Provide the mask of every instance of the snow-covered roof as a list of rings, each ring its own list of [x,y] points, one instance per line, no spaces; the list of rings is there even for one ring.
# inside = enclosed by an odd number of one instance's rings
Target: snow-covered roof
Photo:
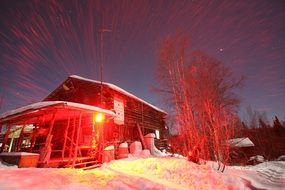
[[[5,118],[9,116],[15,115],[26,111],[31,111],[46,107],[50,106],[59,105],[63,105],[71,107],[78,108],[91,111],[100,112],[104,113],[111,116],[116,116],[114,112],[94,106],[83,104],[71,102],[61,101],[41,101],[43,102],[39,102],[22,107],[17,109],[6,112],[0,115],[0,119]]]
[[[22,152],[2,152],[1,151],[0,156],[37,156],[40,154],[36,153]]]
[[[254,145],[254,143],[247,137],[242,137],[244,138],[240,138],[230,139],[229,142],[230,146],[233,147],[253,147]]]
[[[102,84],[107,86],[114,90],[119,92],[125,95],[135,99],[151,107],[156,110],[164,113],[167,114],[165,111],[145,101],[132,94],[121,88],[113,84],[104,82]],[[94,80],[90,79],[89,79],[75,75],[72,75],[69,77],[74,78],[81,80],[92,82],[97,84],[101,84],[101,82],[99,81]]]

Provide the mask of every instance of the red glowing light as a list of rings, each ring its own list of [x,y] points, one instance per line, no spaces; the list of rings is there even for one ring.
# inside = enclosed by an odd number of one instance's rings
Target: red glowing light
[[[105,115],[102,113],[97,113],[93,114],[93,122],[96,123],[102,123],[105,119]]]

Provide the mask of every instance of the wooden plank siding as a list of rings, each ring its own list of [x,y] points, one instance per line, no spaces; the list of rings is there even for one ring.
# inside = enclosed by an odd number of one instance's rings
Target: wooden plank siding
[[[112,139],[115,135],[120,141],[125,140],[139,140],[139,135],[135,124],[140,124],[144,133],[145,134],[149,132],[153,132],[158,129],[162,138],[164,138],[167,133],[165,126],[165,113],[153,108],[147,104],[134,98],[127,95],[121,92],[111,88],[107,85],[103,84],[102,97],[102,103],[100,103],[101,95],[101,85],[102,84],[70,77],[43,100],[45,101],[67,101],[96,106],[106,109],[112,110],[114,107],[114,98],[118,98],[124,101],[124,126],[117,125],[113,123],[113,126],[108,126],[106,133],[106,138]],[[117,133],[117,135],[115,134],[112,135],[112,133]]]

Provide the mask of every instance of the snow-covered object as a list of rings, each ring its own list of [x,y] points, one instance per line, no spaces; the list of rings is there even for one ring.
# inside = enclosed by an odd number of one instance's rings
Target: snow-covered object
[[[167,114],[164,110],[160,109],[157,107],[139,98],[123,89],[113,84],[109,83],[103,82],[103,84],[114,90],[119,92],[127,96],[135,99],[151,107],[156,110],[164,113]],[[101,82],[99,81],[94,80],[85,78],[75,75],[72,75],[69,77],[74,78],[86,81],[92,82],[97,84],[101,84]]]
[[[281,155],[283,156],[279,156],[277,159],[277,161],[285,161],[285,155]]]
[[[125,143],[121,143],[119,146],[119,148],[128,148],[128,143],[124,142]]]
[[[153,133],[147,133],[149,134],[145,135],[145,137],[150,138],[155,138],[155,134]]]
[[[114,146],[112,145],[108,146],[103,149],[107,151],[110,150],[114,150]]]
[[[253,147],[254,145],[254,143],[247,137],[243,137],[245,138],[240,138],[230,139],[229,142],[230,146],[233,147],[240,147],[238,148],[245,147]]]
[[[260,155],[258,155],[250,157],[249,161],[251,161],[255,160],[255,161],[260,163],[264,162],[264,157]]]
[[[137,141],[136,141],[130,144],[130,153],[133,154],[139,154],[142,150],[142,146],[141,142]]]
[[[155,135],[154,133],[150,133],[144,136],[144,137],[146,148],[150,150],[151,155],[156,156],[165,156],[165,154],[164,154],[159,150],[155,147],[154,141]]]
[[[114,147],[115,146],[112,145],[108,146],[104,148],[103,157],[103,161],[104,163],[109,162],[115,159]]]
[[[125,141],[125,143],[121,143],[119,146],[118,151],[118,157],[119,159],[126,158],[127,158],[129,153],[128,149],[128,145]]]
[[[173,157],[178,158],[187,158],[182,155],[175,153],[174,152]]]
[[[162,152],[165,156],[174,156],[174,154],[169,152],[168,153],[166,149],[163,149]]]

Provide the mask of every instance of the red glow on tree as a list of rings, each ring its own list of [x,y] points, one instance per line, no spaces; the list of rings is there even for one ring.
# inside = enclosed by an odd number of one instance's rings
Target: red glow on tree
[[[201,147],[200,154],[203,158],[227,162],[229,154],[228,140],[232,134],[233,125],[237,117],[236,109],[239,102],[233,91],[237,87],[241,86],[241,80],[233,78],[232,72],[219,61],[202,52],[198,51],[188,54],[187,50],[189,38],[179,36],[174,38],[170,37],[164,40],[161,45],[159,57],[159,64],[157,72],[157,76],[160,88],[160,92],[162,92],[173,110],[175,114],[174,119],[177,124],[179,134],[183,137],[183,141],[178,146],[183,147],[181,153],[187,155],[188,151],[192,150],[196,147]]]

